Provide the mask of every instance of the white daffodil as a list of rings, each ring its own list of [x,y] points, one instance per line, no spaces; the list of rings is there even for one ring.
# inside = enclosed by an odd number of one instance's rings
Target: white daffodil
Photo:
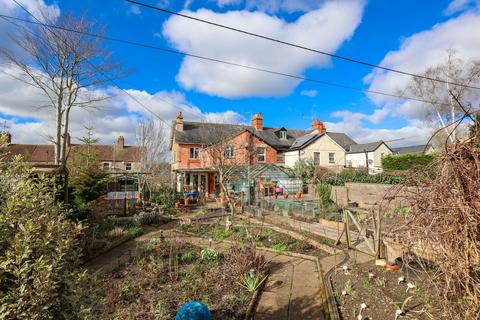
[[[407,292],[411,289],[415,288],[416,286],[415,285],[411,283],[407,283],[407,287],[406,292]]]
[[[344,271],[348,271],[348,267],[349,266],[345,265],[342,267]]]
[[[360,306],[361,310],[363,310],[367,308],[367,304],[366,303],[362,303]]]
[[[398,284],[399,284],[405,281],[405,277],[403,276],[402,276],[398,278]]]
[[[363,318],[364,317],[360,314],[358,315],[357,315],[356,319],[358,320],[362,320]]]
[[[369,275],[368,275],[370,280],[374,278],[374,274],[373,273],[369,273]]]
[[[341,294],[342,296],[346,296],[347,294],[347,293],[344,289]]]

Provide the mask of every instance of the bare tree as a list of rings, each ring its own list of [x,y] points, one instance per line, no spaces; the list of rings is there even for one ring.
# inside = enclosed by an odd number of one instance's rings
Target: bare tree
[[[201,157],[204,162],[205,166],[215,170],[218,174],[218,182],[222,191],[233,215],[234,211],[234,199],[231,198],[227,187],[238,180],[243,176],[245,176],[245,172],[253,162],[253,157],[255,153],[254,138],[250,133],[246,132],[239,135],[248,134],[248,139],[235,139],[235,136],[226,136],[225,133],[220,135],[221,139],[218,139],[219,136],[211,133],[213,142],[202,149]]]
[[[138,145],[141,149],[139,156],[140,163],[139,192],[142,200],[145,186],[150,194],[159,182],[164,180],[163,176],[165,173],[161,165],[167,161],[167,156],[169,152],[169,139],[167,126],[161,122],[153,120],[147,120],[143,118],[139,120],[137,130],[137,141]]]
[[[425,112],[424,116],[425,120],[434,122],[436,128],[444,128],[444,137],[448,136],[451,142],[455,141],[457,137],[457,127],[447,125],[455,122],[464,115],[464,112],[455,101],[453,101],[452,96],[456,96],[460,102],[473,101],[479,97],[478,90],[467,88],[463,86],[442,83],[428,79],[416,77],[412,81],[406,90],[410,94],[421,99],[429,102],[424,104],[425,108]],[[465,61],[458,57],[458,53],[453,50],[448,50],[445,61],[435,66],[426,69],[422,75],[433,79],[438,78],[446,79],[452,83],[462,84],[470,86],[480,85],[480,60]]]
[[[46,24],[55,25],[66,29],[59,30],[44,26],[40,26],[34,30],[22,26],[19,33],[12,37],[12,41],[21,49],[22,53],[18,54],[7,50],[2,50],[3,55],[15,66],[20,70],[21,75],[15,78],[41,90],[46,96],[48,103],[45,107],[51,108],[54,113],[56,130],[53,139],[55,147],[55,164],[66,166],[67,150],[67,142],[71,113],[74,108],[81,108],[98,107],[99,102],[108,97],[100,91],[95,89],[107,82],[126,74],[119,64],[111,63],[111,53],[103,47],[100,39],[86,36],[82,32],[103,34],[101,28],[96,22],[90,21],[84,15],[76,17],[69,13],[61,16],[58,21],[46,12],[42,12],[42,19]],[[74,30],[79,32],[66,31],[67,29]]]

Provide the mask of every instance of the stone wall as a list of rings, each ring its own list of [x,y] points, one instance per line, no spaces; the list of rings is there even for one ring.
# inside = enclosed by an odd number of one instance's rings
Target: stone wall
[[[368,209],[379,206],[391,208],[404,207],[410,205],[407,198],[409,193],[415,191],[415,189],[410,187],[404,189],[399,185],[378,184],[362,183],[346,183],[345,186],[332,186],[331,199],[340,206],[346,206],[350,202],[358,203],[358,207]]]

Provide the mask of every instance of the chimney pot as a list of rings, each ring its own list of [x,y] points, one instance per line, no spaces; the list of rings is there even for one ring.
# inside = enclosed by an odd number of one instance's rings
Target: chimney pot
[[[312,129],[316,130],[320,133],[322,134],[326,132],[326,128],[323,122],[317,119],[314,119],[312,123]]]
[[[125,138],[123,136],[119,136],[117,142],[117,147],[123,149],[125,145]]]
[[[183,131],[183,116],[181,111],[180,111],[177,116],[176,118],[175,129],[178,131]]]
[[[252,125],[256,130],[261,131],[263,130],[263,118],[261,113],[256,113],[253,117],[251,123]]]

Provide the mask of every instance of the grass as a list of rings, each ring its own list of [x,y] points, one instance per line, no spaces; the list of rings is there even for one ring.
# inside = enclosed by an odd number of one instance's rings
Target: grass
[[[278,253],[282,253],[286,251],[289,251],[289,245],[285,243],[281,242],[280,243],[276,243],[271,246],[271,249]]]
[[[131,227],[125,231],[127,232],[122,236],[116,239],[111,243],[111,247],[114,247],[122,243],[126,242],[135,238],[143,234],[144,230],[140,227],[136,226],[132,227]]]

